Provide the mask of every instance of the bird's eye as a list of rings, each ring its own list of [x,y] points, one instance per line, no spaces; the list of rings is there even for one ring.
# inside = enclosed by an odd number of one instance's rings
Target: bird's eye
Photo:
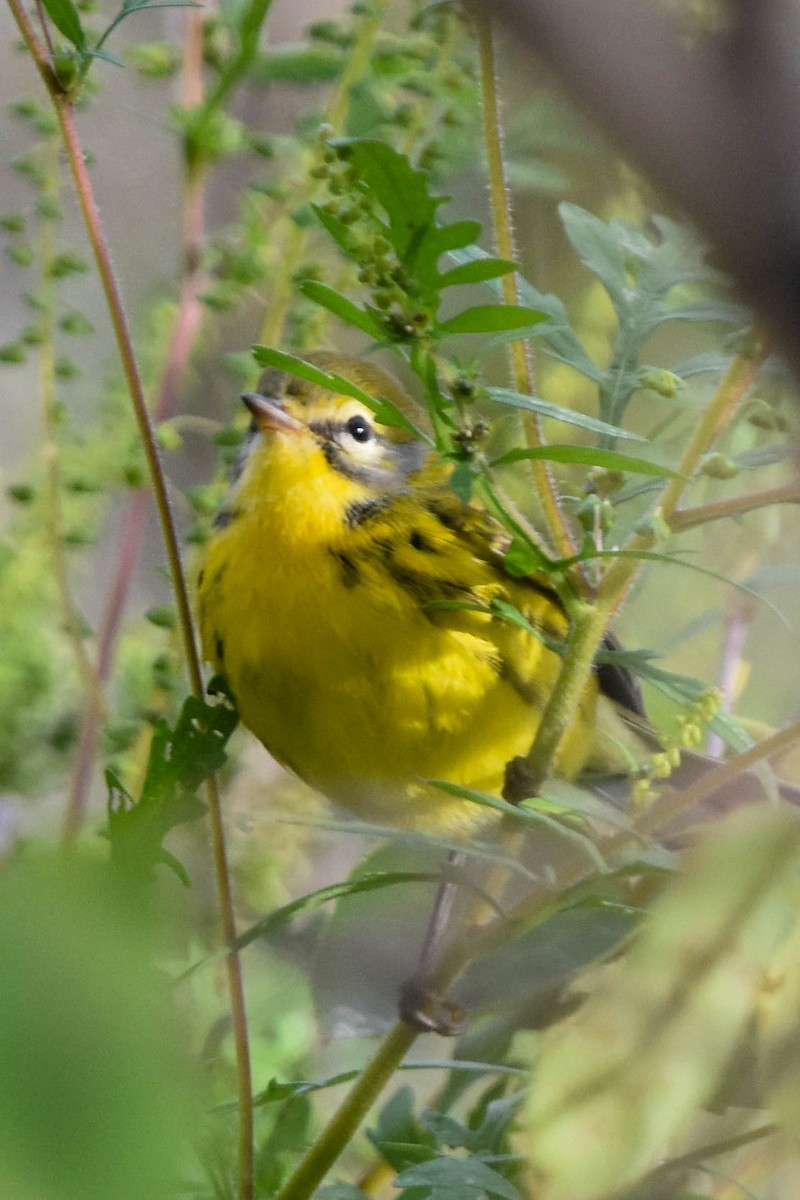
[[[373,427],[364,415],[358,415],[350,418],[347,422],[345,427],[347,431],[354,440],[360,443],[366,443],[373,437]]]

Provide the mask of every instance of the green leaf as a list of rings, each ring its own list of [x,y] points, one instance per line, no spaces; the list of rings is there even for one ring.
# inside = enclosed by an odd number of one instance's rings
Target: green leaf
[[[496,796],[437,779],[426,779],[427,783],[451,796],[471,802],[498,812],[505,816],[533,824],[544,825],[578,846],[597,870],[602,874],[608,870],[608,865],[603,858],[592,837],[586,836],[562,821],[554,818],[546,809],[549,804],[540,805],[534,798],[519,805],[512,804]]]
[[[519,273],[514,277],[519,301],[547,314],[549,320],[532,329],[531,336],[541,340],[550,350],[555,358],[596,382],[602,378],[602,372],[588,355],[571,327],[566,309],[560,298],[540,291]],[[486,252],[475,245],[453,251],[452,258],[461,263],[481,260],[487,256]],[[492,289],[500,296],[502,286],[495,282]]]
[[[440,284],[441,288],[457,285],[482,283],[505,275],[516,269],[516,264],[509,260],[488,257],[463,263],[440,275]]]
[[[557,406],[534,397],[527,396],[510,389],[493,387],[485,390],[489,398],[499,403],[536,412],[542,416],[585,429],[592,432],[640,442],[648,440],[642,436],[588,416],[584,414]]]
[[[484,1200],[487,1196],[498,1197],[502,1200],[520,1200],[520,1193],[508,1180],[479,1159],[470,1157],[445,1156],[416,1164],[398,1175],[394,1181],[396,1188],[430,1188],[430,1200]]]
[[[473,244],[480,237],[482,230],[481,224],[476,220],[465,219],[436,227],[429,236],[428,249],[438,258],[442,253],[457,251]],[[484,251],[478,251],[475,246],[475,258],[488,257]]]
[[[384,332],[368,312],[328,285],[315,280],[303,280],[299,285],[301,291],[305,296],[326,309],[348,324],[360,330],[376,341],[383,338]]]
[[[311,207],[317,218],[338,246],[349,257],[351,252],[352,238],[350,227],[320,205],[312,204]]]
[[[201,783],[226,762],[225,746],[239,719],[220,680],[215,691],[215,703],[191,696],[186,699],[174,727],[162,719],[155,724],[146,774],[140,798],[135,803],[112,769],[105,772],[108,791],[108,834],[111,844],[112,863],[127,875],[145,879],[156,863],[167,861],[173,868],[176,861],[163,850],[162,840],[172,828],[200,817],[206,809],[195,794]],[[186,883],[185,873],[179,872]]]
[[[253,64],[250,70],[250,76],[255,82],[264,83],[282,82],[304,86],[317,82],[327,82],[341,75],[344,57],[341,49],[320,45],[296,45],[285,44],[278,48],[267,48]]]
[[[81,22],[79,12],[71,0],[43,0],[44,7],[47,13],[60,32],[82,53],[86,50],[86,37]]]
[[[440,324],[440,331],[446,335],[470,333],[491,333],[500,331],[519,330],[531,327],[547,319],[547,315],[539,310],[519,305],[482,305],[469,308]]]
[[[436,211],[447,197],[432,197],[428,188],[428,177],[424,172],[413,167],[408,158],[392,148],[388,143],[371,138],[332,139],[328,144],[336,150],[342,159],[351,165],[359,179],[384,209],[389,220],[388,235],[402,262],[413,258],[415,246],[424,230],[434,224]]]
[[[253,355],[259,365],[267,367],[276,367],[306,381],[343,395],[347,395],[364,403],[369,409],[377,414],[393,414],[395,426],[411,429],[419,439],[429,445],[433,444],[431,438],[416,426],[394,405],[385,397],[370,395],[353,382],[338,374],[325,371],[292,354],[270,347],[258,345],[253,347]]]
[[[583,262],[604,285],[617,311],[627,311],[629,304],[625,270],[619,246],[608,224],[576,205],[563,201],[558,210],[568,237]]]
[[[537,459],[602,467],[607,469],[668,478],[678,478],[677,473],[667,467],[636,457],[595,447],[551,444],[546,446],[531,448],[514,448],[490,462],[491,467],[510,464],[522,460]]]
[[[663,1158],[664,1146],[675,1145],[713,1097],[750,1029],[761,1024],[764,980],[785,977],[774,971],[785,948],[796,953],[797,924],[794,901],[800,834],[798,817],[767,804],[755,805],[715,825],[710,835],[687,856],[680,874],[656,902],[625,956],[606,965],[582,1007],[544,1036],[537,1050],[535,1087],[531,1089],[526,1140],[546,1200],[592,1200],[632,1193],[637,1182]]]

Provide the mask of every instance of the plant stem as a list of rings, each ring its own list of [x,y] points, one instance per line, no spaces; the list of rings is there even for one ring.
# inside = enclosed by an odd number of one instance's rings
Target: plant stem
[[[306,1200],[318,1186],[351,1139],[382,1090],[391,1078],[418,1035],[417,1031],[403,1021],[398,1021],[382,1041],[376,1054],[363,1070],[342,1104],[273,1200]]]
[[[764,507],[782,503],[800,503],[800,480],[794,479],[788,483],[747,495],[737,496],[685,509],[678,509],[674,511],[669,523],[671,530],[675,532],[691,529],[720,519],[737,517]]]
[[[694,476],[704,453],[708,450],[718,433],[730,419],[754,381],[768,354],[768,345],[759,327],[755,327],[751,335],[751,349],[736,356],[722,380],[711,402],[702,415],[678,465],[675,476],[668,484],[662,496],[658,511],[666,524],[670,527],[682,494]],[[640,567],[633,558],[619,558],[607,571],[600,585],[597,596],[610,604],[612,613],[620,606]],[[655,534],[636,535],[625,549],[635,552],[651,549],[656,540]]]
[[[549,773],[564,733],[574,719],[589,680],[597,648],[605,632],[610,614],[609,605],[578,602],[570,607],[570,630],[562,667],[543,714],[531,747],[525,759],[511,764],[503,794],[510,803],[517,803],[536,792]]]
[[[128,325],[74,118],[72,98],[63,90],[20,0],[9,0],[11,11],[45,85],[57,115],[82,214],[105,296],[149,471],[168,560],[192,693],[201,698],[203,691],[202,673],[195,640],[188,594],[167,489]],[[252,1200],[254,1183],[252,1129],[252,1093],[246,1013],[240,960],[232,948],[226,959],[232,1019],[237,1054],[240,1144],[239,1163],[239,1200]],[[228,868],[219,794],[215,779],[210,776],[207,787],[213,853],[223,935],[227,945],[232,946],[237,936],[230,875]]]
[[[291,304],[295,293],[294,276],[302,262],[310,236],[309,230],[298,225],[286,216],[279,228],[273,227],[273,237],[276,243],[282,234],[283,240],[279,270],[275,276],[269,305],[258,341],[269,346],[278,346],[282,339]],[[330,125],[335,135],[341,135],[344,130],[353,87],[367,70],[384,14],[385,5],[384,0],[373,14],[360,18],[355,42],[349,53],[346,66],[332,94],[327,107],[325,124]],[[292,208],[296,209],[311,203],[322,185],[310,175],[313,163],[309,163],[304,185],[292,199]],[[319,161],[315,153],[314,162]]]
[[[484,148],[486,152],[489,195],[495,248],[499,257],[509,260],[516,259],[510,194],[503,152],[503,130],[501,104],[497,87],[491,17],[485,6],[477,6],[474,12],[478,30],[479,62],[481,86]],[[530,463],[537,494],[549,535],[560,557],[567,558],[574,554],[575,548],[560,505],[553,477],[548,462],[533,459]],[[516,340],[509,345],[510,366],[514,388],[525,395],[534,395],[534,379],[529,349],[524,341]],[[516,272],[510,272],[501,278],[503,301],[509,305],[520,304]],[[544,444],[538,415],[529,412],[524,419],[529,445],[539,447]]]
[[[63,483],[58,429],[55,363],[55,323],[54,316],[55,290],[50,269],[55,253],[55,237],[52,217],[45,217],[42,222],[39,244],[40,289],[46,301],[43,319],[46,323],[39,359],[44,433],[44,458],[50,551],[64,631],[71,645],[80,678],[87,696],[103,711],[105,701],[94,666],[87,651],[82,619],[71,592],[69,572],[64,540]],[[44,195],[50,203],[57,205],[59,198],[59,138],[51,137],[45,148],[46,161]]]

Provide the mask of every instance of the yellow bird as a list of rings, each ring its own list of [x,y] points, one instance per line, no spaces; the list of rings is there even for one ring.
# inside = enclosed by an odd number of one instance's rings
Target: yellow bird
[[[464,837],[486,816],[487,809],[431,786],[436,779],[500,796],[507,762],[527,753],[560,668],[560,657],[551,645],[565,640],[569,624],[560,600],[545,577],[511,578],[502,564],[508,534],[483,508],[461,502],[448,485],[448,464],[409,431],[379,424],[370,409],[359,401],[268,368],[255,391],[242,397],[253,416],[229,499],[219,515],[198,576],[198,612],[205,656],[230,684],[243,722],[275,758],[328,797],[365,818]],[[620,671],[606,670],[593,675],[558,750],[553,772],[570,780],[584,773],[623,774],[646,751],[634,727],[635,692]],[[396,381],[376,366],[334,354],[307,356],[318,368],[344,376],[377,400],[387,399],[419,423],[424,419]],[[493,600],[515,606],[541,637],[488,611]]]

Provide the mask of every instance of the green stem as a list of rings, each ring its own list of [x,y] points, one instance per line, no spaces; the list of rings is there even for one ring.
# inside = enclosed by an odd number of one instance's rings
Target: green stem
[[[403,1021],[398,1021],[383,1040],[376,1054],[363,1070],[353,1087],[320,1136],[314,1143],[273,1200],[306,1200],[313,1193],[354,1135],[382,1090],[392,1077],[418,1035],[417,1031]]]
[[[262,344],[276,346],[280,344],[294,294],[294,277],[303,260],[310,235],[309,230],[299,226],[289,218],[284,218],[281,228],[274,230],[276,245],[282,235],[284,240],[279,273],[275,277],[272,294],[259,339]],[[327,107],[325,124],[329,125],[336,135],[344,132],[353,87],[362,77],[368,68],[376,39],[381,27],[385,4],[375,14],[361,19],[357,29],[356,41],[349,53],[346,66],[337,83]],[[320,189],[320,183],[310,174],[314,163],[310,163],[304,186],[292,199],[292,208],[297,209],[311,203]]]
[[[722,380],[711,402],[703,413],[681,458],[674,477],[668,484],[661,498],[659,513],[669,527],[683,493],[692,480],[702,459],[720,431],[731,418],[755,380],[769,352],[766,338],[756,326],[751,335],[751,349],[736,356]],[[610,605],[610,615],[620,606],[641,566],[632,558],[619,558],[607,571],[598,590],[598,598]],[[650,533],[636,535],[625,549],[634,552],[652,549],[657,537]]]
[[[523,760],[516,760],[510,765],[503,794],[505,799],[512,803],[517,803],[536,792],[550,771],[564,733],[574,720],[590,677],[597,648],[605,632],[609,616],[608,606],[593,605],[583,602],[574,602],[570,607],[570,631],[566,646],[562,668],[544,711],[530,750]]]

